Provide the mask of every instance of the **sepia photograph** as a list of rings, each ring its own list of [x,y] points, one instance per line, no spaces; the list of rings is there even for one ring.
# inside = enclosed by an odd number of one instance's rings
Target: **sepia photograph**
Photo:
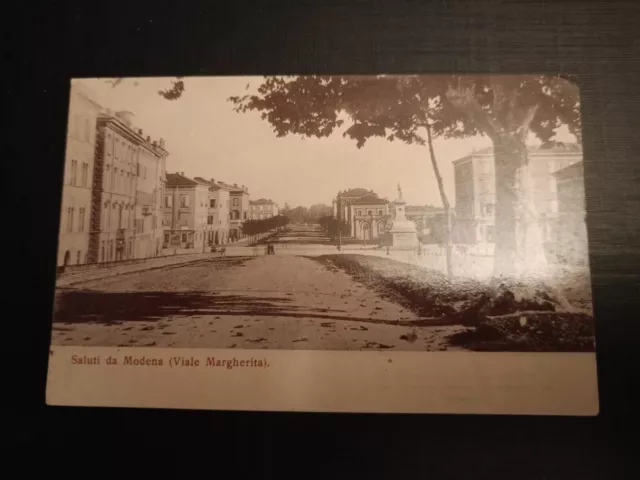
[[[233,349],[518,352],[594,352],[595,344],[588,255],[578,86],[571,77],[528,75],[372,75],[352,76],[113,78],[74,79],[71,83],[64,173],[60,177],[62,192],[52,344],[58,346]]]

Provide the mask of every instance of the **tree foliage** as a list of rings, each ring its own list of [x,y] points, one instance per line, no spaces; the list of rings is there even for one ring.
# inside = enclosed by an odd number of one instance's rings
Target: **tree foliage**
[[[244,222],[241,228],[242,228],[243,233],[251,238],[271,232],[282,228],[289,224],[290,220],[289,218],[283,215],[276,216],[264,219],[251,219]]]
[[[255,94],[229,97],[237,112],[257,111],[271,126],[276,136],[297,135],[323,138],[341,129],[343,136],[355,140],[359,149],[371,138],[378,137],[410,144],[431,145],[431,135],[452,139],[486,134],[493,142],[496,161],[496,275],[513,276],[522,265],[535,269],[540,258],[541,244],[534,248],[525,244],[538,221],[531,199],[532,184],[528,179],[528,159],[525,142],[531,132],[546,145],[552,145],[557,128],[564,125],[580,139],[579,93],[574,79],[556,75],[479,75],[402,76],[380,75],[376,76],[322,76],[266,77]],[[446,210],[448,204],[440,188]],[[437,165],[433,160],[435,173],[438,177]]]
[[[578,90],[570,78],[557,76],[519,76],[511,75],[471,76],[431,75],[400,76],[382,75],[378,76],[322,76],[266,77],[254,95],[234,96],[229,99],[238,112],[259,111],[262,119],[269,122],[278,137],[290,134],[319,137],[326,137],[334,133],[336,129],[345,126],[344,136],[355,140],[360,148],[371,138],[377,137],[424,145],[426,140],[423,128],[429,122],[435,136],[443,135],[447,138],[485,134],[491,137],[501,132],[520,127],[531,109],[535,108],[535,114],[530,123],[530,130],[544,142],[550,141],[560,124],[566,124],[573,133],[579,134],[580,128]]]
[[[331,239],[334,240],[341,234],[347,237],[350,233],[350,229],[348,224],[342,220],[339,220],[332,216],[328,215],[319,218],[318,221],[326,235]]]

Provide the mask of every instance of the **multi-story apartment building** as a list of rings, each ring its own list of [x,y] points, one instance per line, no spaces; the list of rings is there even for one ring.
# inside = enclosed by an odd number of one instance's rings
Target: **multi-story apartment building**
[[[137,213],[139,175],[151,164],[155,164],[154,170],[147,175],[154,175],[140,181],[141,192],[147,192],[151,195],[157,195],[161,189],[160,172],[167,154],[166,150],[142,136],[142,130],[136,130],[131,123],[131,113],[123,111],[113,114],[108,110],[97,118],[96,142],[91,215],[91,228],[89,244],[89,262],[108,262],[150,256],[156,254],[154,238],[158,234],[157,227],[153,228],[153,220],[142,220],[147,214],[159,216],[159,203],[143,205],[154,209],[146,211],[142,209]],[[136,244],[136,225],[143,225],[137,229],[141,236],[140,243]],[[140,161],[141,152],[152,159]],[[150,235],[145,237],[144,224],[148,225]]]
[[[221,185],[213,179],[207,180],[200,177],[195,177],[195,180],[208,186],[209,190],[208,197],[207,232],[207,242],[210,246],[228,243],[229,239],[229,224],[230,220],[229,216],[230,202],[230,189]]]
[[[279,209],[278,204],[269,199],[262,198],[254,201],[250,201],[250,218],[254,220],[258,220],[270,218],[279,215]]]
[[[92,99],[93,94],[80,83],[75,81],[71,85],[66,148],[64,169],[60,227],[59,232],[57,265],[61,266],[81,264],[88,262],[88,255],[90,231],[90,221],[94,168],[94,160],[96,133],[96,120],[102,108]]]
[[[588,260],[588,244],[586,222],[586,212],[583,162],[579,161],[554,173],[557,187],[558,207],[558,220],[559,226],[556,230],[555,244],[556,244],[555,252],[559,260],[563,260],[570,263],[579,264],[585,264]]]
[[[494,243],[495,209],[495,176],[493,148],[487,148],[475,152],[454,161],[456,213],[454,241],[461,243]],[[534,192],[534,201],[544,239],[548,241],[553,241],[558,215],[558,205],[555,180],[552,173],[582,160],[582,151],[578,144],[557,145],[552,148],[530,147],[528,152]]]
[[[205,181],[199,181],[186,177],[183,172],[166,174],[166,181],[163,208],[164,248],[192,248],[204,250],[208,243],[209,233],[212,229],[208,227],[209,204],[209,184]]]
[[[136,173],[136,193],[134,231],[135,236],[134,249],[134,258],[145,258],[159,255],[162,249],[163,237],[163,228],[162,224],[163,212],[162,207],[165,189],[166,169],[166,158],[169,154],[165,149],[164,140],[152,141],[148,135],[145,140],[138,148],[138,159]],[[141,129],[137,133],[142,134]]]
[[[230,240],[234,241],[243,238],[244,236],[242,229],[243,223],[250,218],[250,196],[247,186],[239,186],[236,184],[230,185],[220,182],[222,187],[229,188],[231,205],[230,206],[230,227],[229,234]]]

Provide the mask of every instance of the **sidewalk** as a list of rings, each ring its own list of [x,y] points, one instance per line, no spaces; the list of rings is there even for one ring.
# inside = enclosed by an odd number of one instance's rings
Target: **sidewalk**
[[[96,267],[95,269],[63,274],[57,279],[56,287],[64,287],[99,279],[112,277],[117,275],[133,273],[160,268],[185,263],[189,263],[199,261],[206,259],[218,257],[220,254],[207,252],[205,253],[193,253],[169,256],[161,256],[147,259],[143,262],[135,264],[123,265],[116,265],[104,268],[100,267]]]

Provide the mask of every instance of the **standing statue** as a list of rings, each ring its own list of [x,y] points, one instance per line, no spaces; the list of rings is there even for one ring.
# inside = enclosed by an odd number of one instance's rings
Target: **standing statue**
[[[397,187],[398,193],[398,198],[400,199],[404,198],[402,196],[402,190],[399,182]]]

